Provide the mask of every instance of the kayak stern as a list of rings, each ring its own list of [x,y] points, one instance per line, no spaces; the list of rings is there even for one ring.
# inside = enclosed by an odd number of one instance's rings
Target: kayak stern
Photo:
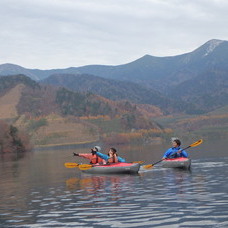
[[[190,169],[191,165],[191,160],[190,158],[186,158],[180,157],[182,158],[167,159],[163,160],[162,163],[162,167],[167,168],[175,168],[186,169]]]

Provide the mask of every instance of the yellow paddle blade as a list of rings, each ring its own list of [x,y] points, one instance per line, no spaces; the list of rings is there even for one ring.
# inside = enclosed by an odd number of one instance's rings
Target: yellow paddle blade
[[[154,166],[151,164],[147,164],[149,165],[144,165],[143,168],[146,169],[150,169]]]
[[[93,166],[89,164],[82,164],[77,167],[81,170],[87,170],[92,168]]]
[[[75,163],[66,163],[64,164],[66,168],[73,168],[78,167],[79,164]]]
[[[194,147],[199,145],[204,141],[201,139],[197,141],[190,145],[190,147]]]
[[[145,162],[141,161],[133,161],[135,162],[131,162],[134,163],[143,164]]]

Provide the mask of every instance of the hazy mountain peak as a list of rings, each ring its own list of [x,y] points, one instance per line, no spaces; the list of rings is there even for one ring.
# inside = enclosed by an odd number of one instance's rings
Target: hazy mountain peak
[[[9,63],[4,63],[6,64],[1,64],[0,67],[0,75],[10,75],[23,74],[30,77],[31,78],[37,80],[39,80],[39,77],[30,70],[18,65]]]
[[[209,41],[205,44],[207,45],[206,51],[204,55],[205,56],[206,56],[212,52],[214,51],[214,49],[222,43],[225,42],[223,40],[213,39]]]
[[[8,69],[13,69],[17,68],[21,69],[24,68],[18,65],[9,63],[4,63],[6,64],[1,64],[1,68]]]

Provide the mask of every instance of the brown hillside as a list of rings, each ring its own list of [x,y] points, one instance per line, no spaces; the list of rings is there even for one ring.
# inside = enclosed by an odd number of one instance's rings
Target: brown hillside
[[[126,110],[129,109],[134,109],[135,106],[136,108],[137,109],[133,111],[136,111],[137,110],[139,114],[141,114],[146,117],[149,118],[158,117],[163,116],[163,113],[159,107],[153,105],[145,104],[135,104],[130,102],[126,100],[118,101],[114,101],[103,97],[98,95],[95,95],[93,96],[100,100],[109,104],[113,109],[117,109],[118,110],[120,114],[126,113],[126,111],[131,111],[133,110]],[[126,104],[128,104],[128,107],[126,107]]]
[[[11,89],[11,90],[1,97],[0,98],[0,119],[3,119],[14,118],[18,116],[18,113],[16,107],[20,100],[22,92],[25,87],[26,86],[22,84],[18,84],[18,85]]]
[[[48,126],[44,126],[40,128],[35,136],[34,139],[37,145],[59,145],[70,144],[81,143],[85,143],[98,140],[98,136],[96,131],[94,135],[92,135],[89,131],[93,132],[94,130],[93,128],[89,128],[85,125],[81,123],[75,123],[66,119],[62,118],[57,118],[59,119],[48,120]]]
[[[64,118],[54,114],[41,118],[37,118],[28,120],[25,116],[21,116],[15,123],[17,127],[25,130],[30,133],[32,142],[35,146],[52,146],[63,145],[76,144],[87,143],[99,140],[99,136],[98,129],[95,125],[79,120],[73,117],[69,118]],[[46,124],[42,125],[35,130],[35,122],[37,123],[45,119]],[[31,123],[33,123],[33,128],[31,128]]]
[[[152,105],[146,104],[137,104],[136,107],[137,105],[137,110],[145,116],[149,118],[158,117],[163,116],[163,114],[160,108]]]

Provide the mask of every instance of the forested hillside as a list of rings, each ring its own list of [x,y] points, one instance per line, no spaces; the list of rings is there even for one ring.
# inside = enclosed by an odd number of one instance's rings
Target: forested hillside
[[[40,85],[36,82],[32,80],[24,75],[11,75],[13,76],[9,76],[1,77],[0,80],[0,94],[6,93],[7,91],[8,90],[14,87],[20,83],[28,86],[32,88],[38,88],[39,86]]]
[[[214,71],[205,72],[201,74],[194,78],[184,82],[177,86],[171,91],[168,92],[170,96],[176,99],[180,98],[190,103],[194,103],[197,107],[205,112],[212,111],[225,106],[228,104],[228,74],[226,71],[216,70],[212,70]]]
[[[135,104],[126,100],[118,101],[113,101],[90,92],[74,92],[62,87],[56,87],[48,85],[43,85],[38,83],[23,75],[0,77],[0,83],[2,86],[0,101],[6,105],[9,101],[11,106],[5,105],[3,111],[1,106],[0,111],[5,113],[4,117],[8,122],[12,123],[19,129],[29,134],[32,141],[35,145],[52,145],[81,143],[85,143],[103,138],[103,140],[108,139],[111,135],[116,134],[117,143],[129,141],[132,138],[142,138],[147,135],[147,137],[158,137],[169,132],[169,130],[163,128],[154,122],[150,117],[163,115],[160,109],[154,106]],[[8,107],[14,110],[13,114],[8,110]],[[117,134],[122,135],[118,138]]]
[[[42,83],[52,85],[58,86],[62,86],[69,89],[73,91],[82,92],[90,92],[104,97],[115,101],[122,100],[127,100],[133,103],[140,104],[147,104],[152,105],[161,109],[164,114],[177,113],[184,113],[193,112],[197,113],[202,111],[199,106],[198,108],[194,107],[194,104],[183,101],[177,103],[175,99],[170,99],[170,98],[150,88],[131,82],[115,80],[107,79],[92,75],[84,74],[59,74],[57,75],[53,75],[42,81]]]

